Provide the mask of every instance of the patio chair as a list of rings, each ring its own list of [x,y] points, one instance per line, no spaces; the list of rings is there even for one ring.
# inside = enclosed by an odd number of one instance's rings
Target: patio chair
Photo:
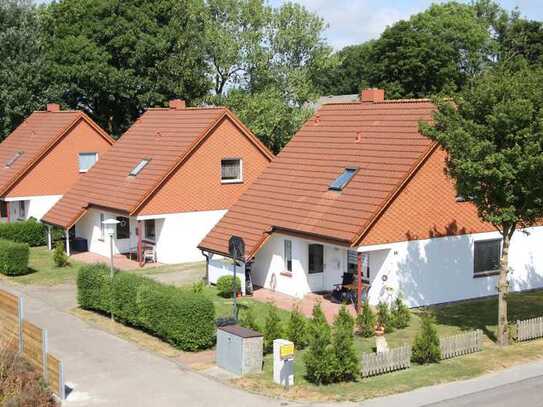
[[[351,303],[354,305],[356,300],[355,296],[353,292],[354,286],[354,274],[350,273],[344,273],[342,277],[342,283],[334,285],[334,289],[332,293],[332,298],[339,303]]]
[[[156,256],[156,251],[154,246],[147,246],[143,248],[143,262],[145,263],[149,260],[154,263],[158,262],[157,261]]]

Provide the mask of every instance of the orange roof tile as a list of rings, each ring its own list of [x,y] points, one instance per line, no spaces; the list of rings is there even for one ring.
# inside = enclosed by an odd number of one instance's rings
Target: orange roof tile
[[[80,120],[84,120],[90,125],[103,137],[113,144],[113,140],[83,112],[77,111],[40,111],[33,113],[6,138],[0,145],[0,196],[5,196],[14,185],[61,140]],[[22,154],[8,168],[7,164],[18,152]]]
[[[241,128],[262,152],[271,158],[271,154],[258,139],[243,126],[227,108],[185,108],[181,107],[175,108],[156,108],[147,110],[107,153],[102,157],[90,171],[75,184],[53,208],[43,217],[43,221],[66,228],[71,227],[86,211],[89,206],[108,208],[130,214],[135,213],[161,185],[191,154],[222,119],[228,117]],[[151,160],[137,176],[129,176],[129,172],[143,159]]]
[[[200,248],[223,254],[228,252],[227,243],[230,236],[239,235],[245,240],[247,258],[252,257],[272,230],[282,230],[293,233],[350,245],[385,205],[402,183],[429,152],[433,145],[431,141],[419,133],[418,126],[420,120],[430,121],[435,106],[427,100],[364,102],[324,105],[304,126],[263,173],[232,207],[200,244]],[[354,166],[360,168],[352,180],[341,192],[328,190],[329,185],[345,168]]]

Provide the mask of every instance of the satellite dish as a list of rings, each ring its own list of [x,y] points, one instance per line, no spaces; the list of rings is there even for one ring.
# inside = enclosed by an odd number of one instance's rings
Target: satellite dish
[[[231,257],[235,260],[243,260],[245,255],[245,244],[242,238],[237,236],[232,236],[229,240],[229,253]]]

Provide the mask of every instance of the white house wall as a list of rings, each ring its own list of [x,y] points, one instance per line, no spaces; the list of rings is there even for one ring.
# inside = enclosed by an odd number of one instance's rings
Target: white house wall
[[[174,214],[147,216],[130,219],[130,239],[115,240],[114,250],[115,254],[127,252],[129,249],[137,247],[138,240],[136,234],[137,220],[155,219],[156,235],[156,245],[157,261],[166,264],[173,264],[186,262],[203,261],[204,259],[197,245],[225,213],[225,209],[215,211],[190,212]],[[105,256],[109,256],[109,243],[107,235],[102,241],[100,229],[100,213],[104,213],[104,219],[123,215],[91,208],[76,224],[76,236],[87,239],[89,251]]]
[[[24,219],[28,219],[32,217],[39,220],[58,202],[63,195],[51,195],[47,196],[14,197],[4,199],[6,202],[10,202],[10,219],[15,220],[21,219],[19,211],[19,201],[24,201],[26,213]]]
[[[138,219],[158,219],[156,223],[156,232],[157,240],[156,244],[157,258],[160,263],[171,264],[200,261],[205,260],[200,251],[197,247],[199,243],[221,218],[225,214],[226,210],[217,210],[215,211],[209,211],[187,212],[174,214],[150,216],[138,217]]]
[[[495,232],[402,242],[376,247],[360,247],[359,251],[370,253],[371,286],[369,296],[370,304],[376,305],[380,300],[389,301],[400,293],[411,307],[427,305],[480,297],[497,294],[497,276],[473,278],[474,252],[474,241],[500,238],[500,234]],[[521,231],[515,232],[511,244],[509,258],[510,273],[509,278],[511,290],[518,291],[543,287],[543,226],[526,230],[529,235]]]

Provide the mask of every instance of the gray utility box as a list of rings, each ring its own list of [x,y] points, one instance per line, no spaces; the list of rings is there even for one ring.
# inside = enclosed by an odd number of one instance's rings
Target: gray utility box
[[[241,376],[246,374],[259,373],[262,371],[263,357],[263,334],[237,325],[230,325],[217,328],[217,338],[216,361],[218,366],[228,371]]]

